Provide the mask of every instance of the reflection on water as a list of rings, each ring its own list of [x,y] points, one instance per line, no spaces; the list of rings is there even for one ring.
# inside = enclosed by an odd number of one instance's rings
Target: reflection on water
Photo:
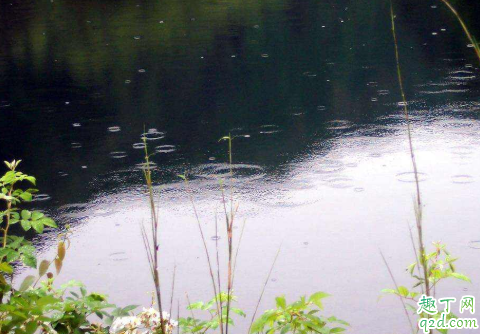
[[[209,239],[216,239],[213,223],[220,206],[219,177],[234,185],[241,218],[248,220],[240,258],[237,291],[244,309],[251,310],[279,242],[284,242],[281,258],[267,289],[264,308],[275,294],[283,291],[290,297],[322,289],[335,295],[328,305],[329,311],[351,321],[356,333],[401,331],[405,324],[395,300],[376,301],[380,289],[391,285],[377,251],[382,248],[399,281],[405,265],[411,262],[407,225],[412,223],[413,181],[397,84],[388,13],[389,4],[381,0],[341,1],[282,0],[211,3],[206,1],[13,1],[0,3],[0,147],[3,160],[23,158],[25,171],[38,176],[41,192],[33,204],[74,227],[73,243],[63,276],[79,278],[96,289],[108,292],[119,303],[149,303],[149,279],[138,225],[149,218],[141,174],[145,138],[149,147],[161,204],[164,281],[169,282],[174,261],[178,266],[178,291],[188,291],[192,299],[206,299],[209,292],[202,251],[185,188],[177,175],[187,173]],[[427,240],[443,239],[462,260],[462,270],[478,282],[478,207],[480,173],[479,67],[455,20],[434,1],[411,1],[398,4],[400,47],[424,196]],[[229,133],[233,136],[234,163],[231,177],[224,143],[217,140]],[[474,31],[480,31],[472,22],[479,9],[464,3],[461,8]],[[50,231],[35,241],[48,253],[55,231]],[[464,292],[460,286],[451,285],[451,293]],[[479,285],[471,285],[467,290],[475,295]]]

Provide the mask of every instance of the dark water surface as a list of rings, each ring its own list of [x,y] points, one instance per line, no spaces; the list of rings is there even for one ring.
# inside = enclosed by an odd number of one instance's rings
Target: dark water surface
[[[277,248],[283,242],[282,251],[261,307],[271,307],[273,296],[283,293],[290,299],[322,289],[333,295],[325,311],[351,321],[354,333],[394,333],[408,330],[397,300],[386,298],[376,302],[381,289],[392,285],[377,250],[383,249],[398,280],[407,286],[411,284],[403,270],[413,259],[407,227],[414,222],[412,202],[414,187],[396,77],[388,0],[329,0],[208,1],[204,0],[126,1],[17,0],[0,2],[0,159],[23,159],[23,170],[38,176],[41,194],[33,204],[73,227],[73,243],[61,279],[78,278],[94,289],[106,292],[119,304],[149,304],[151,288],[140,235],[140,223],[149,219],[141,172],[142,153],[141,136],[145,129],[156,166],[154,176],[161,195],[163,280],[169,286],[174,261],[177,265],[177,296],[184,305],[184,291],[194,300],[209,298],[209,278],[191,207],[178,175],[187,172],[208,237],[214,236],[214,215],[221,210],[217,179],[228,176],[226,145],[217,140],[230,132],[234,137],[234,183],[239,204],[239,223],[246,218],[247,226],[239,258],[236,293],[242,306],[250,315]],[[426,241],[443,240],[460,259],[458,269],[473,278],[471,286],[455,282],[445,286],[446,295],[478,294],[480,243],[479,215],[480,183],[480,86],[478,61],[454,18],[437,0],[396,2],[400,52],[411,114],[425,205]],[[475,34],[480,37],[480,26],[473,21],[480,15],[480,6],[473,0],[458,7]],[[49,255],[57,232],[51,231],[36,240]],[[238,332],[245,332],[247,325],[239,323]]]

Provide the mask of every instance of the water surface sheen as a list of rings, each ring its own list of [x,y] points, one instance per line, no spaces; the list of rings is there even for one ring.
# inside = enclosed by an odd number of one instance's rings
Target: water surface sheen
[[[151,287],[138,225],[149,218],[142,181],[143,135],[148,141],[161,208],[163,280],[169,287],[174,261],[177,265],[177,296],[184,305],[183,291],[188,291],[192,300],[209,298],[210,288],[202,247],[187,194],[177,175],[187,173],[211,248],[217,240],[225,248],[225,237],[216,238],[213,221],[220,206],[219,177],[234,185],[236,199],[240,202],[238,222],[248,221],[238,267],[236,294],[240,297],[240,306],[251,313],[277,247],[283,241],[282,252],[261,308],[271,307],[272,296],[285,293],[290,299],[322,289],[333,295],[325,311],[350,321],[355,333],[405,332],[407,324],[397,300],[386,298],[376,302],[381,289],[392,285],[377,250],[383,250],[399,282],[409,287],[403,268],[413,261],[407,227],[413,225],[413,178],[396,75],[388,0],[314,0],[220,1],[192,0],[138,1],[11,0],[0,3],[0,159],[23,159],[23,170],[38,176],[41,193],[31,205],[51,213],[63,224],[71,224],[74,235],[61,281],[75,277],[97,290],[107,292],[117,304],[149,304]],[[460,256],[458,270],[472,277],[474,285],[447,284],[448,295],[479,294],[478,225],[480,190],[480,94],[479,63],[457,23],[439,1],[408,1],[395,3],[400,52],[425,205],[426,241],[445,240],[453,254]],[[480,13],[475,1],[457,6],[476,36],[480,36],[480,28],[474,21]],[[231,178],[225,144],[217,141],[230,132],[235,138]],[[57,232],[51,231],[35,239],[48,255]],[[238,323],[239,333],[249,325]]]

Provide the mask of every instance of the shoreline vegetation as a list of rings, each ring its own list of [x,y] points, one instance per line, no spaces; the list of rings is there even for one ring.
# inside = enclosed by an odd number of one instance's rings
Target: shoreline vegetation
[[[22,205],[31,201],[37,191],[35,177],[20,172],[18,168],[21,160],[6,162],[7,171],[0,179],[0,199],[5,207],[0,213],[2,217],[0,259],[0,334],[21,333],[120,333],[124,334],[143,333],[177,334],[232,333],[236,321],[246,319],[250,333],[323,333],[339,333],[351,329],[347,321],[324,315],[323,301],[330,294],[319,291],[290,303],[281,295],[275,298],[275,308],[268,310],[257,316],[258,310],[275,264],[281,252],[281,245],[276,253],[270,267],[265,270],[266,279],[260,290],[255,309],[251,317],[235,306],[237,299],[234,294],[235,271],[246,221],[238,222],[237,215],[239,204],[235,199],[233,164],[233,145],[235,137],[229,135],[221,138],[219,142],[227,143],[229,170],[228,176],[218,182],[221,195],[222,217],[215,219],[215,235],[224,230],[228,241],[226,249],[219,249],[218,239],[215,243],[215,252],[209,252],[187,174],[177,176],[184,182],[203,247],[211,281],[212,300],[191,303],[187,293],[187,317],[181,317],[179,302],[175,306],[175,266],[171,287],[164,287],[160,279],[159,235],[162,233],[146,136],[144,132],[145,158],[143,172],[150,209],[150,222],[141,225],[142,238],[151,276],[155,289],[151,304],[139,311],[140,307],[136,305],[118,307],[109,303],[105,295],[87,291],[83,283],[71,281],[59,287],[55,287],[55,279],[60,273],[69,248],[71,233],[67,225],[57,238],[57,250],[54,258],[38,261],[34,244],[22,235],[29,231],[42,233],[46,227],[57,228],[57,224],[42,212],[23,209]],[[391,28],[395,52],[397,76],[409,147],[409,153],[415,178],[415,194],[414,201],[415,227],[408,227],[415,260],[406,270],[416,282],[411,289],[399,284],[381,250],[380,255],[391,278],[394,288],[381,290],[382,294],[392,294],[398,298],[407,318],[410,333],[415,333],[419,330],[416,324],[420,318],[430,318],[438,320],[441,316],[417,312],[416,304],[421,296],[435,297],[439,282],[449,278],[470,282],[468,277],[456,271],[455,264],[457,258],[453,257],[442,242],[434,243],[431,251],[427,250],[423,236],[423,201],[420,187],[407,98],[404,90],[393,3],[390,3]],[[480,47],[451,3],[446,0],[440,0],[457,19],[480,62]],[[36,270],[19,284],[14,283],[15,269],[19,264]],[[12,233],[12,225],[20,226],[14,231],[23,230],[18,236]],[[234,226],[241,226],[239,236],[234,235]],[[220,253],[227,260],[222,265]],[[224,265],[227,269],[225,273],[219,271]],[[177,314],[175,320],[171,315],[175,310]],[[437,330],[443,334],[448,330]],[[453,313],[446,317],[455,318]]]

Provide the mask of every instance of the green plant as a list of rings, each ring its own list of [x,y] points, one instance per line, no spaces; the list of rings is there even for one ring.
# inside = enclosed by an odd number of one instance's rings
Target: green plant
[[[110,314],[105,310],[115,307],[107,302],[106,296],[96,293],[88,293],[82,283],[75,281],[71,281],[57,289],[53,288],[53,278],[50,278],[40,284],[40,287],[33,289],[21,289],[13,291],[8,302],[0,306],[1,333],[33,333],[40,328],[43,332],[64,334],[71,333],[97,333],[101,325],[93,325],[87,318],[94,314],[101,318],[106,317],[108,324],[112,321],[114,316]],[[122,314],[118,309],[115,314]],[[72,289],[78,287],[78,292]]]
[[[291,304],[287,304],[286,298],[282,296],[276,298],[276,308],[265,311],[263,315],[253,323],[249,333],[265,333],[270,334],[279,333],[283,334],[288,333],[296,333],[300,334],[313,333],[320,333],[324,334],[331,333],[339,333],[346,330],[345,326],[349,326],[348,323],[335,317],[324,317],[316,314],[323,309],[323,305],[322,300],[330,295],[323,292],[316,292],[307,299],[304,295],[297,301]]]
[[[432,289],[432,294],[435,298],[436,288],[439,282],[445,279],[452,278],[468,282],[471,282],[469,277],[463,274],[457,272],[454,263],[458,258],[454,258],[446,249],[445,245],[435,241],[434,245],[435,251],[425,254],[422,262],[426,264],[427,277],[429,285]],[[425,284],[424,277],[419,274],[421,266],[419,260],[409,265],[407,270],[415,282],[412,288],[421,291],[412,291],[404,286],[399,286],[394,289],[385,289],[381,291],[384,293],[396,295],[406,301],[410,301],[417,302],[417,296],[425,293],[424,288]],[[413,305],[405,304],[408,308],[416,312],[417,308]]]
[[[36,268],[37,262],[35,254],[35,249],[30,242],[23,237],[9,235],[10,226],[20,223],[24,231],[34,230],[38,233],[42,233],[45,226],[53,227],[57,227],[56,223],[50,218],[46,217],[43,213],[38,211],[20,210],[19,205],[23,203],[32,201],[33,196],[38,190],[33,188],[22,189],[19,185],[24,184],[36,185],[36,178],[16,170],[22,160],[14,161],[5,163],[9,170],[0,178],[0,198],[5,204],[5,210],[0,211],[2,239],[2,247],[0,251],[0,285],[3,291],[8,290],[5,275],[13,275],[13,269],[12,264],[19,261],[29,267]]]
[[[417,261],[413,263],[408,267],[409,274],[416,280],[413,288],[421,291],[411,291],[404,286],[399,286],[394,277],[383,254],[381,255],[395,286],[395,289],[385,289],[381,292],[397,295],[401,302],[410,326],[412,333],[416,332],[407,309],[413,311],[414,316],[419,316],[419,318],[431,318],[431,315],[423,313],[418,314],[416,307],[408,302],[417,302],[417,298],[421,293],[423,297],[435,296],[438,283],[447,278],[454,278],[469,282],[471,281],[468,277],[455,271],[454,263],[457,259],[452,257],[446,249],[445,245],[440,243],[434,243],[435,250],[431,253],[427,253],[424,243],[423,236],[423,207],[419,181],[418,172],[413,144],[411,127],[407,101],[404,89],[400,61],[399,51],[395,26],[395,16],[392,2],[390,2],[390,12],[392,33],[395,53],[397,75],[402,101],[404,116],[406,121],[409,150],[415,181],[415,186],[416,194],[414,202],[414,207],[417,237],[417,242],[415,242],[411,230],[409,230],[412,243],[412,247]],[[480,53],[478,53],[478,45],[470,34],[468,30],[458,14],[446,0],[440,0],[445,3],[458,18],[467,36],[474,45],[476,51],[480,60]],[[437,329],[442,333],[446,333],[447,329]],[[437,314],[432,318],[438,318],[441,314]],[[456,317],[452,314],[448,314],[448,317]]]
[[[145,160],[142,168],[149,198],[150,214],[150,227],[151,233],[150,237],[142,223],[141,228],[143,241],[151,276],[154,284],[156,300],[158,305],[161,331],[161,333],[166,334],[167,330],[166,325],[169,321],[164,318],[164,314],[162,304],[162,297],[158,258],[159,254],[159,234],[160,230],[158,212],[155,203],[152,176],[152,171],[148,149],[146,131],[142,136],[144,146]],[[172,290],[172,302],[173,300],[173,288]]]
[[[215,315],[216,319],[210,320],[217,322],[221,334],[228,334],[230,325],[232,324],[230,316],[231,306],[233,299],[232,293],[234,285],[235,272],[237,261],[238,253],[242,238],[245,225],[244,221],[236,249],[234,251],[234,223],[238,209],[238,205],[234,200],[233,175],[233,161],[232,144],[233,138],[230,134],[221,138],[219,142],[224,141],[228,141],[228,155],[230,190],[228,195],[225,190],[225,180],[220,179],[219,182],[222,199],[223,214],[225,218],[225,223],[227,238],[227,289],[226,293],[222,292],[222,286],[220,268],[220,258],[218,244],[218,238],[215,243],[216,251],[216,262],[217,266],[216,279],[213,270],[212,263],[199,217],[186,174],[182,175],[178,175],[184,182],[193,210],[199,231],[206,257],[211,280],[214,298],[212,300],[216,308]],[[215,214],[215,235],[218,235],[218,220]],[[225,297],[230,295],[230,298]],[[229,199],[226,198],[230,195]]]
[[[207,303],[201,302],[197,302],[189,305],[186,309],[191,311],[191,316],[186,318],[179,318],[179,325],[183,334],[205,333],[210,330],[216,331],[222,325],[222,321],[225,322],[228,318],[228,323],[233,326],[234,322],[231,317],[227,317],[227,312],[233,312],[240,316],[245,317],[246,315],[240,308],[231,307],[231,302],[235,302],[237,298],[224,292],[222,292]],[[197,319],[192,310],[200,310],[208,313],[207,320]],[[222,305],[222,317],[219,316],[216,306],[219,301]]]
[[[105,296],[97,293],[88,293],[81,282],[71,281],[56,290],[53,284],[55,280],[53,273],[48,270],[53,263],[57,276],[61,271],[69,242],[70,231],[67,225],[66,232],[58,234],[58,242],[57,251],[52,261],[42,260],[38,266],[37,275],[27,275],[17,288],[13,286],[14,269],[15,265],[20,263],[32,268],[37,268],[36,250],[33,244],[23,236],[9,235],[11,225],[19,224],[25,232],[32,230],[42,234],[45,226],[56,228],[57,224],[43,213],[38,211],[31,211],[19,208],[21,204],[31,201],[37,190],[33,188],[22,188],[21,185],[28,184],[35,186],[36,179],[17,170],[20,160],[5,163],[8,170],[0,179],[0,198],[5,204],[5,210],[0,211],[1,218],[2,246],[0,250],[0,334],[32,334],[38,331],[49,333],[76,333],[108,333],[108,326],[117,317],[126,316],[135,306],[128,306],[122,309],[108,303]],[[104,320],[104,324],[93,324],[89,319],[93,314]],[[112,313],[108,313],[107,309],[112,309]]]

